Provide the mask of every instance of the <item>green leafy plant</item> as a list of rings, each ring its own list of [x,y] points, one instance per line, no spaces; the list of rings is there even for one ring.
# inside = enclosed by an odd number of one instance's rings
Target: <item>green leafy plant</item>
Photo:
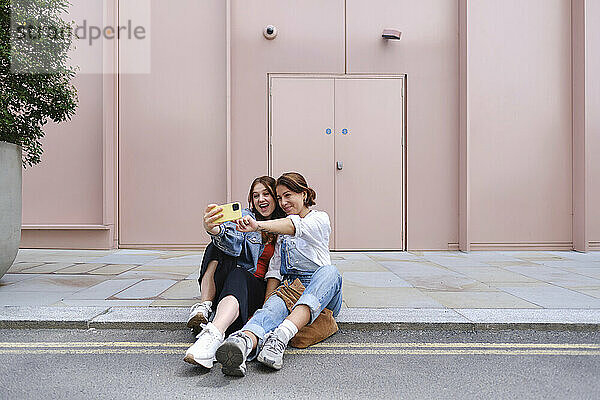
[[[50,120],[57,123],[72,119],[77,107],[77,92],[71,81],[76,73],[76,68],[68,65],[69,57],[68,52],[72,44],[72,24],[63,20],[62,15],[66,13],[70,4],[67,0],[0,0],[0,140],[23,146],[23,167],[35,165],[41,161],[42,149],[41,140],[44,136],[43,127]]]

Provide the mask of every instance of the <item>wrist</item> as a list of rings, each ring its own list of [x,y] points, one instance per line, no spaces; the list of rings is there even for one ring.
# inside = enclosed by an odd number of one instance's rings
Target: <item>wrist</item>
[[[213,236],[217,236],[221,234],[221,229],[222,231],[221,225],[218,225],[212,228],[206,230],[208,234]]]

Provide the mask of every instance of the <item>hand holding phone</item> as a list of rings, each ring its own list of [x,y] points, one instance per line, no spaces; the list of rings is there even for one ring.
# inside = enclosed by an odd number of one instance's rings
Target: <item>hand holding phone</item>
[[[242,211],[241,206],[239,202],[230,203],[218,206],[216,207],[221,209],[221,216],[211,222],[217,225],[224,222],[237,220],[242,218]]]
[[[215,204],[209,204],[206,208],[204,213],[203,224],[204,228],[208,233],[213,234],[218,234],[218,230],[215,229],[218,227],[219,223],[215,223],[215,221],[222,217],[222,208]]]

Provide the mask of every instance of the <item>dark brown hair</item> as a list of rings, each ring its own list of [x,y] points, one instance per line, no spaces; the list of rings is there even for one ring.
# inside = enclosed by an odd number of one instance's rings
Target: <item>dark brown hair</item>
[[[281,208],[277,200],[276,191],[276,183],[275,179],[269,176],[261,176],[256,178],[255,178],[251,185],[248,197],[249,209],[255,216],[257,220],[266,220],[282,218],[286,216],[285,212]],[[275,208],[273,212],[269,217],[265,217],[255,209],[252,195],[255,187],[258,183],[262,183],[273,199],[275,204]],[[263,243],[274,243],[277,238],[277,234],[262,232]]]
[[[306,193],[306,198],[304,201],[304,206],[309,207],[315,205],[316,193],[313,189],[309,187],[304,177],[300,174],[296,172],[289,172],[283,174],[278,178],[276,182],[276,186],[285,186],[290,190],[296,193]]]

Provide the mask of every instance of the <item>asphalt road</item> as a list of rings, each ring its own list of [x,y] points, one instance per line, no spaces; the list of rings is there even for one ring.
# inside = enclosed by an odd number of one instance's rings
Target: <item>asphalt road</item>
[[[339,332],[323,344],[304,350],[288,349],[282,371],[275,372],[255,362],[249,364],[248,375],[244,378],[233,378],[222,375],[218,363],[211,371],[182,362],[186,347],[193,342],[193,336],[185,331],[64,330],[0,330],[0,399],[107,399],[136,398],[159,399],[190,399],[195,398],[228,399],[278,398],[293,399],[376,399],[501,398],[600,399],[600,332],[554,332],[512,331],[461,332],[445,331],[356,331]]]

